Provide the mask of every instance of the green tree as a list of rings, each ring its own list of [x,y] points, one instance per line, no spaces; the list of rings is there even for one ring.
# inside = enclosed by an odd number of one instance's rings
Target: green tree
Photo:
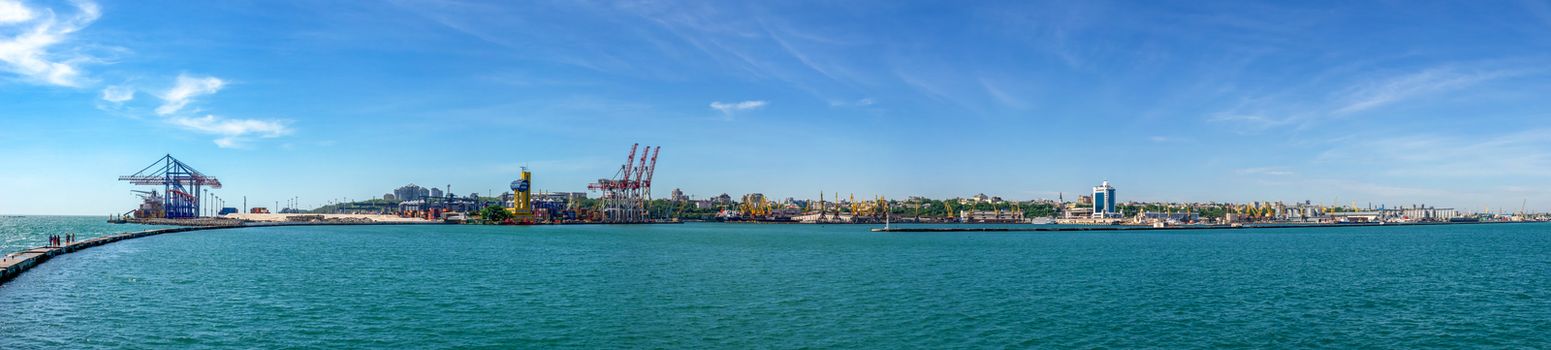
[[[504,207],[491,205],[483,208],[480,212],[481,217],[489,223],[501,223],[513,218],[513,215],[509,212]]]

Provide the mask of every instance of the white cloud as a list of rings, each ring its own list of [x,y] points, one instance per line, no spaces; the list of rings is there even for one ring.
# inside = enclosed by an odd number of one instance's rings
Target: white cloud
[[[165,102],[155,110],[158,115],[167,115],[177,112],[191,102],[193,98],[218,92],[225,84],[223,80],[213,77],[197,77],[181,74],[177,77],[175,86],[160,96]]]
[[[188,117],[199,110],[185,111],[185,107],[197,97],[209,95],[219,92],[227,82],[215,77],[181,74],[176,78],[174,86],[158,96],[164,101],[156,110],[157,114],[164,117],[164,121],[177,127],[198,133],[218,136],[213,142],[221,148],[241,148],[254,138],[275,138],[293,133],[288,121],[278,120],[228,118],[208,114],[202,117]],[[126,101],[133,98],[134,89],[114,85],[103,91],[103,100],[114,102],[121,97]]]
[[[78,10],[73,17],[61,20],[50,10],[35,11],[15,0],[0,0],[0,32],[17,34],[0,36],[0,63],[4,64],[4,69],[42,83],[70,87],[79,86],[80,71],[77,65],[91,59],[78,54],[58,54],[49,52],[51,47],[67,40],[71,34],[83,28],[100,17],[100,10],[95,3],[84,1],[73,2]]]
[[[124,86],[110,86],[102,90],[101,95],[101,99],[110,102],[117,103],[121,103],[129,101],[133,99],[136,91],[132,88]]]
[[[99,5],[87,0],[71,0],[76,10],[72,16],[59,17],[52,8],[32,9],[19,0],[0,0],[0,70],[12,72],[34,81],[59,86],[76,87],[82,85],[79,64],[94,61],[91,57],[76,53],[63,54],[50,51],[55,47],[68,41],[71,35],[97,20],[101,15]],[[285,121],[250,119],[231,119],[208,115],[201,117],[189,117],[178,114],[197,97],[213,94],[221,90],[227,82],[215,77],[180,74],[172,87],[159,96],[163,102],[154,112],[165,117],[165,121],[178,127],[200,133],[220,136],[214,142],[222,148],[239,147],[250,138],[272,138],[290,134],[291,130]],[[136,90],[130,86],[116,85],[101,89],[100,99],[115,104],[129,102],[135,98]],[[64,50],[71,53],[78,50]]]
[[[717,110],[729,117],[736,112],[758,109],[767,105],[767,102],[762,100],[751,100],[747,101],[728,103],[717,101],[711,103],[710,108]]]
[[[28,21],[34,18],[34,13],[28,8],[22,5],[20,1],[12,0],[0,0],[0,24],[16,23]]]
[[[292,132],[287,123],[281,121],[248,119],[231,119],[210,115],[202,117],[172,117],[167,120],[174,125],[192,131],[221,136],[214,141],[220,148],[240,148],[250,137],[271,138],[287,135]]]

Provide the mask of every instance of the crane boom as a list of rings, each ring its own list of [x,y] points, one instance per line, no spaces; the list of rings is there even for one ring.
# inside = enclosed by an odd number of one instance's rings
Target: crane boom
[[[631,166],[634,162],[635,157],[637,148],[639,146],[639,142],[635,144],[633,144],[622,171],[623,173],[622,180],[628,181],[630,179],[631,171]]]
[[[647,169],[647,174],[643,186],[647,188],[650,188],[652,184],[652,180],[654,175],[657,158],[660,152],[661,146],[656,146],[652,151],[650,163]]]
[[[646,171],[647,155],[652,147],[653,146],[648,146],[641,151],[640,163],[636,168],[635,178],[632,187],[636,189],[640,189],[642,179]],[[630,180],[627,175],[627,180]]]

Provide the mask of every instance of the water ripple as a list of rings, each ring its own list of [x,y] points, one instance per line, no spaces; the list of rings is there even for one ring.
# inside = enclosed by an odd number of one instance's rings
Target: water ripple
[[[658,226],[492,227],[286,227],[180,233],[127,241],[57,258],[0,288],[0,348],[603,348],[1196,348],[1200,347],[1363,348],[1551,348],[1551,244],[1550,225],[1497,225],[1234,232],[1029,234],[874,234],[853,226],[687,224]]]

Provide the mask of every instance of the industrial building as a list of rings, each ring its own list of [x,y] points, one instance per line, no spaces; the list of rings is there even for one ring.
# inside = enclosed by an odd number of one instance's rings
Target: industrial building
[[[1445,222],[1461,217],[1454,208],[1445,208],[1427,207],[1418,205],[1411,208],[1403,208],[1387,210],[1389,216],[1402,221],[1429,222]]]
[[[391,194],[392,197],[400,201],[408,201],[419,200],[432,195],[429,190],[412,183],[405,186],[400,187],[394,190]],[[388,194],[383,197],[387,198]]]

